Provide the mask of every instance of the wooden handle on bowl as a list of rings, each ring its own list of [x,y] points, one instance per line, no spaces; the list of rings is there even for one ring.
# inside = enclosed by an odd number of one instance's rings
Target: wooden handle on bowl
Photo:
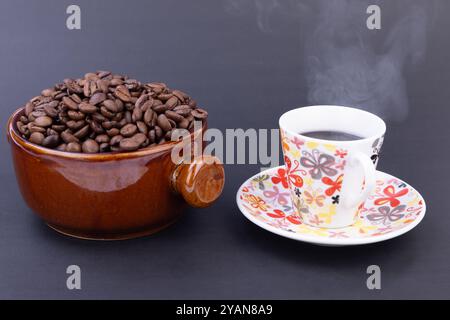
[[[189,205],[200,208],[209,206],[219,197],[223,190],[225,178],[224,170],[223,166],[217,158],[213,156],[206,155],[195,159],[192,163],[187,164],[183,163],[177,166],[174,171],[172,178],[172,185],[175,191],[180,194]]]

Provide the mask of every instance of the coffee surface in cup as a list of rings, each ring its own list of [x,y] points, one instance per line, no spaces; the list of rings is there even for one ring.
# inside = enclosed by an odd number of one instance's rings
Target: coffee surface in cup
[[[358,140],[363,139],[363,137],[349,133],[341,131],[310,131],[308,132],[302,132],[298,133],[300,134],[307,137],[325,140],[342,141],[347,141]]]

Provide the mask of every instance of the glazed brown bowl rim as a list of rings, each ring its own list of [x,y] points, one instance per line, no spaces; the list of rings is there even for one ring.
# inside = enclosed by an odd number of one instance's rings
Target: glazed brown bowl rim
[[[40,146],[24,139],[17,130],[15,125],[19,116],[24,112],[24,107],[19,108],[9,117],[7,125],[7,135],[13,142],[23,148],[39,154],[50,155],[65,158],[84,160],[112,160],[126,158],[132,158],[155,154],[172,149],[177,144],[181,142],[173,141],[167,142],[160,145],[152,146],[129,152],[118,152],[98,153],[92,154],[61,151]],[[207,121],[203,119],[202,129],[197,131],[201,131],[205,129],[207,125]],[[190,132],[191,140],[196,132]]]

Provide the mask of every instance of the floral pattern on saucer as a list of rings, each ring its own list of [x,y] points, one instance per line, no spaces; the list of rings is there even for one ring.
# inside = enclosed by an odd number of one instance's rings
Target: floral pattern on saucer
[[[416,190],[404,182],[383,172],[377,171],[377,180],[375,189],[360,209],[358,218],[353,226],[336,229],[319,228],[303,223],[300,215],[296,213],[292,205],[288,186],[281,183],[275,183],[273,178],[277,176],[278,169],[283,167],[269,169],[247,180],[238,191],[237,200],[242,212],[251,220],[262,227],[279,234],[287,232],[291,234],[289,237],[310,242],[316,242],[302,238],[302,236],[330,239],[350,239],[344,244],[359,244],[379,241],[394,237],[407,232],[420,222],[425,213],[425,201]],[[310,205],[314,202],[320,204],[323,199],[318,195],[311,194]],[[330,243],[320,240],[325,244],[339,244],[339,241]]]

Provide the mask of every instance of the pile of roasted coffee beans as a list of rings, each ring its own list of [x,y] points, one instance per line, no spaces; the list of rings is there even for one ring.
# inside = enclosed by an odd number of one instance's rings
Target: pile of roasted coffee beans
[[[35,144],[62,151],[91,153],[108,152],[126,152],[170,141],[173,132],[178,128],[192,130],[195,120],[203,121],[207,116],[207,112],[197,107],[196,102],[182,91],[169,89],[164,83],[142,83],[137,80],[106,71],[100,71],[93,73],[88,73],[81,79],[67,79],[51,88],[43,90],[40,95],[33,98],[24,106],[24,115],[17,121],[16,125],[23,138]]]

